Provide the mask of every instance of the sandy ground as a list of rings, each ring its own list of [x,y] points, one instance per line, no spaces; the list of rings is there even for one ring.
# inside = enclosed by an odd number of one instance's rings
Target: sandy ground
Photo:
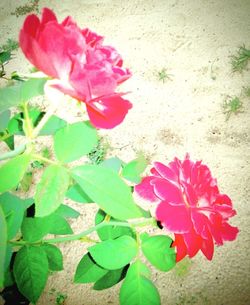
[[[238,214],[230,222],[240,228],[240,233],[236,241],[216,249],[213,261],[209,262],[200,254],[193,259],[188,272],[179,276],[175,270],[168,273],[153,272],[153,278],[160,292],[163,305],[250,305],[250,262],[249,197],[250,177],[249,173],[250,111],[249,99],[243,99],[244,112],[232,117],[226,122],[221,105],[226,95],[239,95],[243,86],[250,86],[250,70],[240,74],[232,74],[229,56],[235,53],[238,47],[243,44],[250,47],[249,35],[250,31],[250,0],[224,0],[218,1],[186,0],[112,0],[54,1],[39,1],[39,8],[46,6],[54,9],[60,20],[71,14],[81,27],[88,27],[107,37],[105,43],[113,45],[119,50],[125,61],[125,65],[133,71],[133,77],[123,86],[123,90],[133,91],[128,97],[133,104],[133,108],[122,125],[108,132],[101,132],[108,136],[113,153],[127,161],[135,156],[136,151],[141,150],[152,160],[169,162],[175,155],[182,159],[187,151],[193,159],[201,159],[211,168],[213,175],[217,177],[221,191],[231,196]],[[83,243],[70,243],[62,247],[65,271],[52,275],[38,304],[49,305],[55,304],[55,293],[50,293],[52,288],[59,292],[68,295],[64,305],[95,305],[118,304],[119,285],[106,291],[98,292],[91,290],[91,285],[73,285],[72,279],[76,266],[87,249]],[[0,8],[1,44],[8,38],[16,38],[24,17],[11,15],[16,7],[27,3],[27,1],[1,1]],[[95,207],[83,207],[75,206],[81,213],[81,217],[73,226],[76,232],[92,224]],[[28,64],[24,63],[24,56],[19,52],[11,64],[10,70],[27,71]],[[61,110],[59,115],[72,121],[79,120],[74,110],[69,107],[69,111]],[[172,75],[170,80],[164,83],[157,78],[157,74],[163,67]]]

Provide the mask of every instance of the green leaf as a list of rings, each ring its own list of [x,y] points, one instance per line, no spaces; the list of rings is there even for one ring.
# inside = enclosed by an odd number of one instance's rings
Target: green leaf
[[[41,246],[45,251],[47,255],[48,260],[49,268],[51,271],[59,271],[63,270],[63,257],[61,252],[59,248],[53,245],[49,244],[45,244]]]
[[[114,158],[107,159],[100,163],[100,165],[111,169],[118,173],[119,173],[119,172],[121,168],[124,163],[123,161],[116,157],[112,157]]]
[[[90,198],[88,196],[81,188],[78,184],[73,184],[68,190],[65,196],[70,199],[76,202],[81,203],[93,203],[93,200]]]
[[[11,107],[17,106],[21,102],[20,95],[20,89],[21,85],[20,83],[13,86],[6,87],[0,88],[0,112],[1,112],[10,108]]]
[[[88,252],[80,261],[77,267],[74,278],[74,283],[91,283],[97,281],[105,275],[105,274],[109,271],[104,269],[98,265],[96,263],[91,257]]]
[[[20,189],[25,192],[28,192],[31,186],[32,182],[32,173],[31,171],[27,171],[24,175],[24,176],[20,182],[19,185],[18,189]]]
[[[149,280],[150,272],[146,265],[137,260],[134,264],[132,264],[128,270],[126,277],[121,287],[120,294],[120,305],[160,305],[160,297],[156,287],[155,288],[154,284]]]
[[[66,126],[67,124],[67,122],[60,118],[55,115],[52,115],[46,123],[42,129],[39,134],[40,136],[49,135],[53,135],[60,129]]]
[[[0,287],[1,289],[4,285],[5,263],[6,254],[7,238],[7,225],[5,219],[5,215],[0,205],[0,233],[1,231],[0,238]]]
[[[94,148],[98,140],[96,131],[90,124],[83,122],[78,122],[76,123],[67,125],[67,126],[57,131],[54,137],[54,145],[55,153],[57,157],[60,161],[65,163],[74,161],[87,154]]]
[[[3,130],[7,128],[11,113],[10,110],[6,110],[0,113],[0,130]]]
[[[170,237],[161,235],[153,236],[150,237],[147,233],[145,233],[141,235],[142,245],[141,245],[143,253],[150,263],[158,269],[162,271],[168,271],[174,267],[176,263],[176,256],[174,248],[170,248],[173,241]]]
[[[10,135],[24,135],[23,126],[23,120],[22,113],[17,113],[19,114],[14,115],[10,120],[8,124],[8,125],[7,129]]]
[[[14,136],[10,136],[6,138],[5,138],[4,142],[6,143],[9,148],[9,149],[14,150]]]
[[[33,242],[41,240],[43,237],[50,233],[51,234],[58,234],[56,235],[65,234],[72,234],[73,232],[70,226],[66,220],[61,216],[56,214],[56,211],[48,216],[44,217],[33,217],[35,218],[28,217],[24,218],[21,229],[23,237],[23,239],[29,242]]]
[[[126,265],[136,256],[137,252],[137,245],[135,241],[132,237],[124,235],[114,240],[109,240],[103,241],[89,248],[88,249],[91,255],[96,262],[101,266],[107,269],[112,270],[118,269]]]
[[[10,240],[15,237],[21,226],[26,208],[25,205],[25,201],[9,193],[5,193],[0,195],[0,205],[2,208],[6,218],[8,235],[8,240]]]
[[[134,237],[134,233],[131,228],[127,227],[117,226],[107,226],[97,230],[97,233],[100,239],[103,240],[114,239],[123,235],[128,235],[132,237]],[[105,216],[107,215],[104,211],[100,210],[98,210],[98,211],[95,218],[95,223],[96,225],[104,221]],[[117,221],[117,220],[111,217],[110,221]]]
[[[1,182],[0,187],[0,193],[10,190],[16,187],[23,177],[29,165],[31,157],[27,154],[25,153],[23,154],[18,156],[5,163],[5,164],[0,167],[0,178]]]
[[[13,254],[12,247],[8,242],[6,246],[5,261],[4,266],[4,270],[7,271],[10,265],[12,254]],[[8,238],[7,239],[8,241]]]
[[[42,292],[46,284],[48,278],[49,268],[48,262],[47,255],[43,247],[33,246],[25,246],[19,250],[15,258],[13,272],[14,270],[14,275],[18,288],[23,295],[29,299],[32,303],[36,303]]]
[[[2,51],[4,52],[0,52],[0,63],[1,65],[7,62],[11,59],[11,52],[9,51]]]
[[[4,287],[8,287],[14,285],[15,283],[13,276],[13,271],[12,273],[9,269],[5,272]]]
[[[141,182],[141,178],[140,176],[143,172],[145,169],[147,165],[147,162],[144,156],[141,155],[141,156],[125,165],[122,171],[122,176],[126,179],[132,182],[137,184]]]
[[[69,224],[66,219],[62,217],[55,212],[55,213],[52,214],[46,217],[50,218],[51,224],[50,228],[49,233],[58,235],[63,234],[63,235],[68,234],[72,234],[73,232]]]
[[[12,247],[7,242],[5,254],[4,269],[4,285],[2,286],[6,287],[10,286],[14,284],[14,280],[12,271],[10,269],[10,264],[13,252],[12,251]],[[0,270],[0,274],[2,273]],[[0,287],[2,287],[1,284]],[[1,252],[0,255],[1,257]]]
[[[37,96],[45,94],[44,93],[44,86],[47,80],[46,78],[31,78],[24,82],[22,82],[20,90],[20,95],[21,101],[27,101]]]
[[[20,112],[16,114],[10,119],[7,129],[10,135],[24,135],[23,124],[24,116],[23,112]],[[28,113],[29,113],[29,117],[34,127],[37,126],[43,116],[43,114],[38,108],[34,107],[35,108],[29,108]]]
[[[44,114],[36,107],[33,107],[28,109],[29,117],[34,127],[36,127],[42,118]],[[22,115],[23,117],[23,113],[21,113]]]
[[[43,217],[48,215],[57,209],[62,202],[64,198],[66,192],[70,181],[70,178],[67,171],[64,167],[57,165],[49,165],[45,170],[40,181],[37,185],[34,200],[35,198],[36,212],[36,217]]]
[[[115,270],[111,270],[107,272],[104,276],[97,281],[96,282],[93,287],[94,290],[103,290],[111,287],[115,285],[119,282],[125,277],[126,271],[128,268],[128,266],[126,266],[126,267]]]
[[[33,242],[41,240],[43,237],[49,233],[51,222],[46,219],[46,217],[42,218],[34,217],[36,218],[26,217],[25,217],[22,224],[21,229],[22,235],[24,240],[29,242]]]
[[[58,209],[57,209],[55,213],[60,216],[66,218],[77,218],[80,214],[79,212],[69,206],[65,205],[61,204],[63,205],[60,205]]]
[[[1,112],[15,106],[19,105],[21,102],[26,101],[36,96],[44,94],[43,93],[43,88],[46,81],[46,79],[42,78],[41,79],[37,78],[33,78],[35,79],[30,79],[24,82],[21,82],[12,86],[0,88],[0,112]]]
[[[121,220],[125,220],[131,218],[141,217],[142,215],[140,210],[134,202],[130,189],[121,179],[115,172],[110,169],[101,166],[93,165],[86,165],[78,167],[72,169],[72,176],[75,181],[79,184],[83,191],[99,205],[101,209],[113,217]]]

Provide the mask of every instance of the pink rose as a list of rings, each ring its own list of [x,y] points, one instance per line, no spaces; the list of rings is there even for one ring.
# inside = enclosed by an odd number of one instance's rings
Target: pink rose
[[[177,255],[176,260],[179,261],[187,255],[191,257],[195,256],[199,250],[210,260],[212,259],[214,250],[214,243],[222,246],[224,241],[231,241],[235,240],[239,229],[228,224],[229,218],[237,214],[232,207],[231,199],[226,195],[220,193],[218,188],[216,179],[213,178],[208,167],[199,161],[195,162],[191,161],[187,155],[183,162],[176,158],[171,162],[167,166],[159,162],[155,162],[154,166],[151,170],[152,175],[144,178],[140,184],[135,187],[135,191],[142,197],[151,201],[158,201],[156,212],[156,217],[168,231],[172,232],[175,236],[175,240],[173,244],[177,250]]]
[[[130,102],[121,97],[125,94],[115,93],[117,86],[131,76],[130,70],[122,68],[123,61],[121,57],[113,47],[102,45],[104,38],[86,28],[82,30],[76,24],[71,17],[67,17],[62,23],[58,23],[56,16],[50,9],[44,7],[41,20],[34,14],[30,15],[25,19],[23,27],[21,30],[19,39],[21,48],[27,58],[35,67],[54,79],[52,86],[86,104],[87,111],[91,121],[97,128],[113,128],[122,122],[128,111],[132,106]]]

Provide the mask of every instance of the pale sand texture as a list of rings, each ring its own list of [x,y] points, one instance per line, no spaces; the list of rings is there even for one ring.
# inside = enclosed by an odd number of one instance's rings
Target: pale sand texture
[[[250,111],[249,99],[243,99],[245,112],[231,117],[227,123],[221,107],[225,95],[239,95],[243,86],[250,86],[250,70],[240,74],[232,74],[229,56],[235,52],[239,46],[245,43],[250,48],[250,0],[223,0],[219,1],[191,0],[151,0],[142,1],[130,0],[56,1],[39,1],[39,8],[46,6],[54,9],[60,20],[70,14],[81,27],[88,27],[106,37],[106,43],[115,46],[123,56],[126,66],[132,70],[134,76],[124,84],[123,89],[132,92],[128,97],[133,102],[133,107],[123,124],[113,130],[106,132],[112,148],[112,152],[127,161],[134,157],[137,150],[141,150],[152,160],[169,162],[175,155],[182,159],[187,151],[193,159],[202,159],[211,169],[213,174],[218,180],[220,189],[231,197],[238,214],[230,223],[240,228],[240,233],[236,241],[227,243],[222,247],[216,248],[213,260],[209,262],[200,254],[195,257],[188,273],[184,276],[178,276],[175,271],[164,273],[153,271],[153,278],[160,292],[163,305],[245,305],[250,304],[250,266],[249,217],[250,213],[249,196],[250,178],[249,173]],[[91,285],[73,285],[72,278],[77,264],[85,252],[84,243],[70,243],[62,247],[65,270],[50,277],[44,293],[38,304],[50,305],[55,304],[55,295],[49,295],[50,288],[54,288],[68,296],[65,305],[95,305],[118,304],[119,285],[106,291],[98,292],[91,290]],[[16,17],[10,14],[18,5],[23,5],[26,1],[1,1],[0,8],[1,44],[8,38],[16,38],[24,17]],[[92,224],[96,207],[75,205],[82,215],[73,227],[77,232]],[[19,50],[16,58],[11,62],[10,69],[27,71],[28,64]],[[165,67],[172,76],[172,80],[163,83],[157,79],[156,72]],[[72,121],[79,119],[69,106],[67,111],[61,109],[58,114]]]

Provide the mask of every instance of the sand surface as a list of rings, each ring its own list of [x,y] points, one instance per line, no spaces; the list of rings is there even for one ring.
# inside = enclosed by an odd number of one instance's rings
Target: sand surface
[[[221,105],[227,95],[240,95],[243,86],[250,86],[250,71],[232,74],[229,56],[235,53],[240,45],[245,44],[250,49],[250,0],[244,0],[202,0],[118,0],[46,1],[39,1],[39,8],[47,6],[53,9],[61,20],[68,15],[72,15],[81,27],[88,27],[106,37],[106,43],[115,46],[123,56],[125,64],[133,73],[133,77],[123,85],[123,90],[132,91],[127,97],[134,104],[123,124],[110,131],[101,133],[108,136],[111,147],[111,153],[120,157],[127,161],[133,158],[140,149],[152,161],[170,162],[174,156],[183,158],[186,152],[190,153],[192,159],[201,159],[210,167],[213,174],[218,180],[220,190],[230,196],[238,213],[230,223],[241,228],[236,242],[227,243],[222,247],[216,248],[213,260],[209,262],[200,254],[195,257],[186,272],[178,273],[174,270],[168,273],[157,272],[153,270],[154,281],[159,289],[163,305],[250,305],[250,259],[250,231],[249,221],[250,211],[249,196],[250,180],[249,151],[250,135],[250,99],[243,98],[244,112],[233,116],[226,122]],[[118,304],[119,285],[106,291],[96,292],[91,289],[91,285],[73,285],[72,280],[76,266],[86,250],[86,244],[74,242],[62,246],[65,270],[51,276],[38,305],[55,305],[55,293],[51,293],[51,288],[68,296],[64,305],[97,305]],[[26,1],[2,0],[0,4],[0,43],[5,42],[7,38],[16,38],[25,16],[11,15],[19,5],[25,5]],[[96,207],[72,205],[81,212],[81,217],[72,226],[76,232],[92,224]],[[29,66],[20,50],[9,66],[10,70],[26,71]],[[76,111],[69,106],[67,110],[61,109],[58,114],[71,121],[79,120]],[[157,73],[164,68],[171,75],[171,79],[163,82],[158,79]]]

